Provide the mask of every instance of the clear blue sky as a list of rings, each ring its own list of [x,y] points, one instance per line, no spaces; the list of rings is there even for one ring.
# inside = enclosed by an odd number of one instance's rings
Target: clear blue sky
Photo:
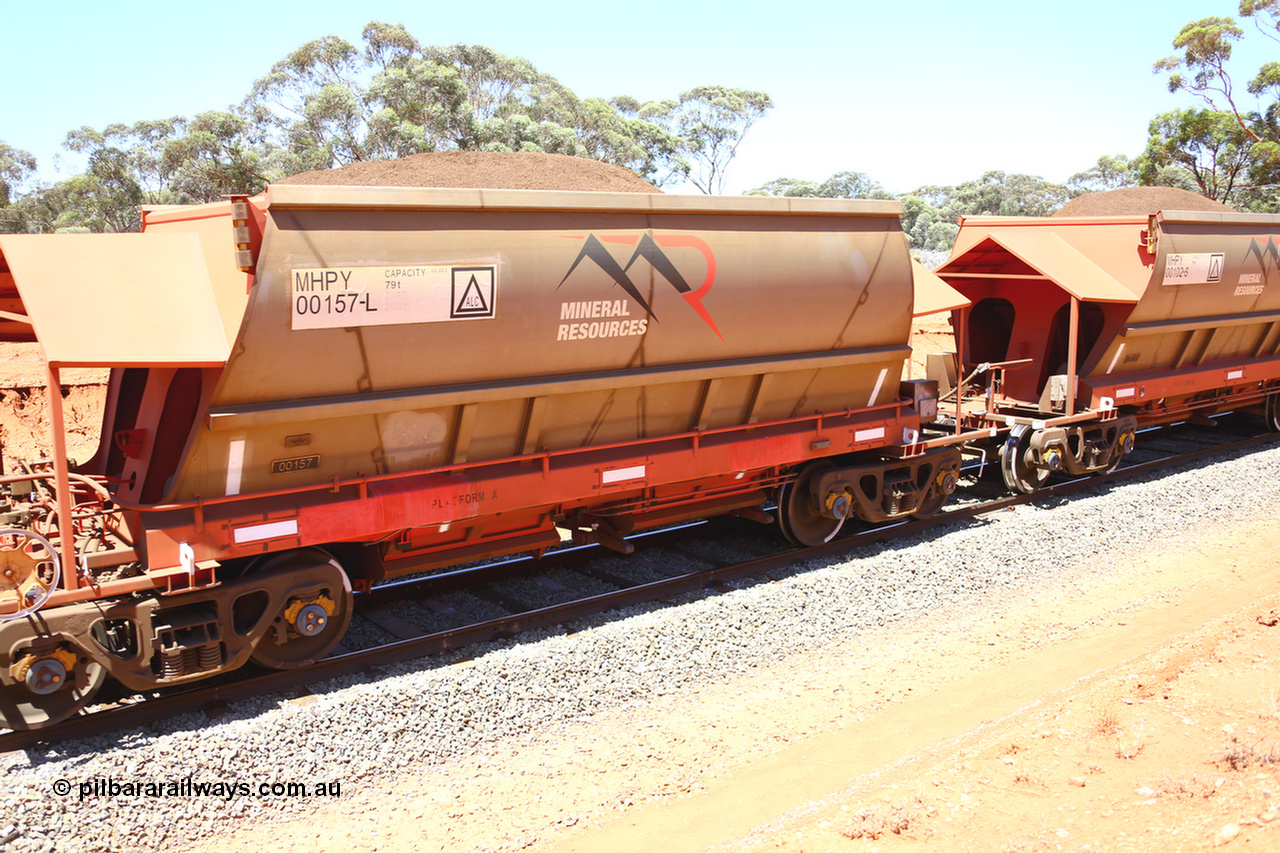
[[[782,176],[819,181],[840,170],[863,171],[897,193],[928,184],[955,184],[992,169],[1033,174],[1058,182],[1092,165],[1101,154],[1139,154],[1145,144],[1147,122],[1155,113],[1191,103],[1169,94],[1151,64],[1172,52],[1171,39],[1191,19],[1236,13],[1235,0],[1168,0],[1159,4],[1129,0],[1077,0],[1073,3],[997,2],[707,2],[644,0],[626,3],[489,2],[330,2],[205,2],[0,0],[0,41],[8,74],[0,111],[0,140],[36,155],[43,180],[54,180],[79,170],[79,162],[60,148],[67,131],[79,127],[192,114],[237,103],[272,64],[308,40],[334,33],[356,44],[369,19],[403,24],[424,44],[477,43],[528,59],[584,97],[629,94],[642,100],[672,97],[698,84],[713,83],[767,91],[777,106],[751,131],[730,171],[729,190],[737,193]],[[1267,56],[1257,34],[1237,73],[1243,83]]]

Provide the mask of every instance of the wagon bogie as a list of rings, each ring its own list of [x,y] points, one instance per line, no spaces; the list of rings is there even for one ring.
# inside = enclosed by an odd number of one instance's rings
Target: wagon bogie
[[[233,580],[177,595],[149,595],[87,601],[42,609],[37,630],[27,621],[0,622],[0,689],[21,688],[32,664],[47,660],[61,663],[70,688],[73,668],[79,676],[80,691],[92,695],[88,687],[97,671],[108,672],[130,689],[138,691],[185,683],[241,667],[264,643],[277,648],[299,637],[290,652],[314,642],[293,626],[280,625],[287,613],[300,625],[307,624],[310,611],[295,615],[314,603],[329,609],[324,618],[344,627],[350,616],[350,588],[340,567],[329,557],[306,552],[290,555]]]
[[[1031,424],[1017,424],[1009,432],[999,449],[1002,479],[1011,491],[1030,494],[1043,487],[1053,474],[1060,473],[1072,476],[1111,472],[1118,466],[1124,456],[1134,450],[1137,422],[1133,414],[1102,420],[1038,428]]]
[[[935,514],[955,489],[960,475],[961,453],[957,447],[940,447],[919,451],[904,457],[864,453],[860,458],[830,458],[818,460],[799,468],[783,485],[779,493],[777,513],[780,527],[789,541],[800,546],[814,546],[832,540],[851,518],[866,524],[878,524],[911,516],[925,518]]]

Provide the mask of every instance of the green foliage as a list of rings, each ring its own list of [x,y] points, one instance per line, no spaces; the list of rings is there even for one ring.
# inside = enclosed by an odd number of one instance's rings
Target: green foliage
[[[477,134],[474,116],[467,110],[468,94],[466,85],[457,69],[412,56],[399,64],[388,68],[374,77],[367,90],[371,113],[369,120],[369,153],[380,158],[397,158],[421,152],[470,147],[476,143]]]
[[[667,129],[639,117],[640,106],[633,98],[583,100],[524,58],[506,56],[484,45],[423,46],[400,25],[371,22],[363,31],[364,51],[332,36],[306,44],[276,64],[257,84],[241,108],[283,152],[289,171],[329,168],[354,161],[397,158],[424,152],[452,150],[529,151],[589,157],[628,167],[659,185],[688,171],[680,157],[683,141]]]
[[[1035,176],[988,171],[979,178],[953,186],[925,186],[899,197],[904,206],[903,225],[913,248],[927,252],[949,251],[959,230],[958,223],[960,216],[989,215],[1016,216],[1048,216],[1061,207],[1071,197],[1068,189]]]
[[[352,44],[335,36],[326,36],[303,45],[275,64],[267,75],[255,82],[243,105],[246,112],[262,123],[264,132],[277,134],[274,140],[294,157],[292,165],[299,170],[311,170],[368,159],[363,138],[363,128],[368,117],[361,77],[363,58]]]
[[[506,56],[484,45],[424,46],[401,25],[372,21],[363,29],[360,46],[331,35],[305,43],[273,65],[238,106],[194,115],[70,131],[63,146],[86,157],[86,172],[56,184],[18,192],[33,176],[36,163],[31,155],[0,142],[0,231],[137,230],[141,205],[212,201],[226,194],[252,194],[286,175],[368,160],[397,158],[423,152],[455,150],[534,151],[589,157],[628,168],[659,185],[686,177],[697,164],[704,187],[722,188],[725,169],[747,129],[772,105],[766,94],[722,87],[699,87],[658,109],[628,96],[583,99],[525,59]]]
[[[550,121],[535,122],[529,115],[517,113],[509,117],[494,116],[479,123],[480,150],[506,152],[534,152],[557,153],[572,156],[586,156],[586,149],[579,144],[574,130]]]
[[[0,208],[8,207],[17,189],[34,173],[37,165],[35,157],[29,153],[0,141]]]
[[[1119,155],[1102,155],[1095,165],[1068,178],[1066,186],[1071,197],[1093,192],[1101,192],[1139,185],[1139,162],[1121,154]]]
[[[1033,176],[990,171],[978,178],[955,186],[927,186],[897,197],[903,206],[902,226],[913,250],[935,254],[949,251],[959,230],[958,219],[963,215],[1047,216],[1062,206],[1071,197],[1067,188]],[[889,199],[895,197],[863,172],[841,171],[821,183],[786,178],[775,179],[751,191],[752,195],[809,197]],[[1102,158],[1099,162],[1118,168],[1127,158]]]
[[[522,112],[527,108],[537,108],[542,97],[563,89],[554,78],[539,73],[530,61],[518,57],[510,58],[483,45],[456,44],[448,47],[428,47],[423,50],[424,58],[443,67],[451,67],[457,70],[466,89],[468,107],[477,121],[483,121],[503,113]]]
[[[180,133],[166,141],[161,152],[161,167],[168,180],[168,191],[180,197],[200,201],[212,201],[229,194],[252,194],[262,191],[270,177],[282,177],[282,168],[273,164],[278,158],[276,153],[253,139],[249,122],[242,117],[225,111],[208,111],[179,123]]]
[[[723,192],[727,169],[749,129],[773,107],[772,99],[763,92],[716,86],[700,86],[680,94],[679,100],[654,101],[639,107],[638,117],[657,125],[679,139],[678,150],[682,158],[679,168],[693,185],[705,194],[719,194]]]
[[[1232,51],[1232,45],[1242,37],[1243,31],[1232,18],[1211,17],[1186,24],[1172,42],[1182,52],[1161,60],[1155,64],[1155,70],[1169,72],[1167,84],[1170,92],[1189,91],[1210,101],[1218,97],[1231,101],[1233,97],[1233,85],[1227,67]]]
[[[894,197],[877,182],[869,178],[867,174],[860,172],[843,171],[835,173],[819,186],[819,194],[824,197],[864,198],[871,199],[890,199]]]
[[[1180,166],[1190,174],[1198,191],[1207,197],[1230,205],[1237,185],[1251,167],[1253,142],[1232,113],[1212,110],[1182,109],[1159,114],[1149,125],[1150,137],[1143,158],[1141,177],[1144,184],[1156,184],[1158,170],[1171,166]]]
[[[949,251],[959,230],[957,221],[958,215],[950,206],[936,207],[918,196],[908,195],[900,199],[904,205],[903,228],[913,249],[929,252],[942,252]]]
[[[1248,81],[1242,94],[1233,78],[1231,64],[1233,49],[1245,36],[1245,29],[1232,17],[1210,17],[1186,24],[1172,43],[1179,52],[1154,64],[1156,72],[1167,72],[1170,92],[1186,91],[1199,99],[1208,109],[1167,112],[1154,118],[1148,151],[1157,161],[1143,170],[1144,183],[1153,169],[1175,162],[1188,170],[1201,192],[1210,197],[1255,209],[1276,209],[1265,206],[1280,178],[1280,62],[1266,61]],[[1280,0],[1240,0],[1239,19],[1251,21],[1259,35],[1280,43]],[[1224,126],[1228,119],[1236,124],[1240,133],[1234,133]]]
[[[113,123],[101,131],[87,126],[70,132],[64,144],[67,149],[87,156],[87,168],[83,173],[31,194],[18,202],[21,230],[49,232],[71,228],[95,231],[136,231],[140,226],[140,208],[147,204],[175,204],[213,201],[225,194],[260,192],[269,178],[281,176],[278,153],[254,139],[250,122],[243,117],[224,111],[210,111],[188,119],[180,117],[125,125]]]
[[[577,139],[585,153],[580,155],[628,168],[660,186],[675,177],[683,175],[678,157],[680,140],[662,128],[637,117],[639,106],[634,99],[623,97],[608,101],[598,98],[589,98],[580,103],[576,121]]]
[[[790,178],[776,178],[744,194],[750,196],[810,197],[820,197],[819,184],[813,182]]]
[[[1047,216],[1059,209],[1070,198],[1066,187],[1046,181],[1042,178],[1023,174],[1007,174],[1001,171],[988,171],[976,180],[965,182],[953,188],[926,188],[936,197],[941,189],[951,208],[963,215],[1042,216]]]
[[[890,199],[894,196],[863,172],[842,171],[836,173],[820,184],[789,178],[778,178],[748,192],[747,195],[799,197],[848,198]]]

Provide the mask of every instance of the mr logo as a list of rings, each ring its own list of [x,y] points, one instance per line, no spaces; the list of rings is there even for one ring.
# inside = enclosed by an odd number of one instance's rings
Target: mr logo
[[[581,250],[557,288],[564,284],[584,260],[589,260],[601,269],[657,322],[658,318],[635,284],[628,276],[628,272],[637,261],[643,259],[677,291],[697,314],[720,339],[725,340],[702,302],[714,283],[716,272],[715,258],[709,246],[702,239],[689,235],[651,235],[647,233],[639,236],[612,235],[601,238],[591,235],[587,236]],[[701,253],[706,263],[706,277],[697,289],[692,288],[665,253],[662,248],[693,248]],[[624,267],[618,263],[603,244],[605,242],[636,246],[629,260]]]
[[[1261,274],[1260,280],[1264,282],[1274,279],[1280,264],[1280,251],[1277,247],[1275,237],[1269,237],[1261,242],[1256,238],[1252,238],[1245,258],[1246,267],[1251,259],[1256,259],[1258,264],[1257,268]]]

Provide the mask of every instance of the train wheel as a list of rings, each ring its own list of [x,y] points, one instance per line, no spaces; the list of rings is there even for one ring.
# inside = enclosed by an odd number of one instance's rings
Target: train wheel
[[[1280,432],[1280,391],[1270,395],[1267,399],[1265,407],[1265,415],[1267,430],[1273,432]]]
[[[927,519],[937,514],[945,503],[949,496],[949,494],[931,491],[922,501],[912,516],[918,519]]]
[[[803,468],[795,480],[783,486],[778,499],[778,514],[779,526],[785,538],[791,543],[800,547],[813,547],[831,541],[840,530],[846,520],[824,516],[814,504],[811,496],[810,483],[823,472],[835,466],[831,463],[819,460],[811,463]]]
[[[277,613],[270,628],[254,649],[251,659],[265,667],[278,670],[301,669],[324,657],[338,644],[349,626],[353,610],[351,585],[341,566],[328,555],[318,551],[299,551],[277,557],[258,569],[284,571],[296,567],[299,585],[306,587],[307,592],[290,596]]]
[[[1039,490],[1049,478],[1050,472],[1034,466],[1031,460],[1031,430],[1023,424],[1013,427],[1009,438],[1000,450],[1001,471],[1006,487],[1011,491],[1027,494],[1031,494]]]
[[[15,684],[0,686],[0,725],[19,731],[39,729],[53,725],[76,714],[88,704],[106,680],[106,669],[63,643],[50,653],[28,655],[26,660],[20,657],[15,663],[21,680]]]
[[[925,496],[912,516],[918,519],[927,519],[938,513],[955,490],[957,485],[957,472],[945,469],[938,473]]]
[[[1118,437],[1116,446],[1112,451],[1112,457],[1106,466],[1096,473],[1103,475],[1110,474],[1118,469],[1125,456],[1132,452],[1135,442],[1135,437],[1132,430],[1126,430]]]

